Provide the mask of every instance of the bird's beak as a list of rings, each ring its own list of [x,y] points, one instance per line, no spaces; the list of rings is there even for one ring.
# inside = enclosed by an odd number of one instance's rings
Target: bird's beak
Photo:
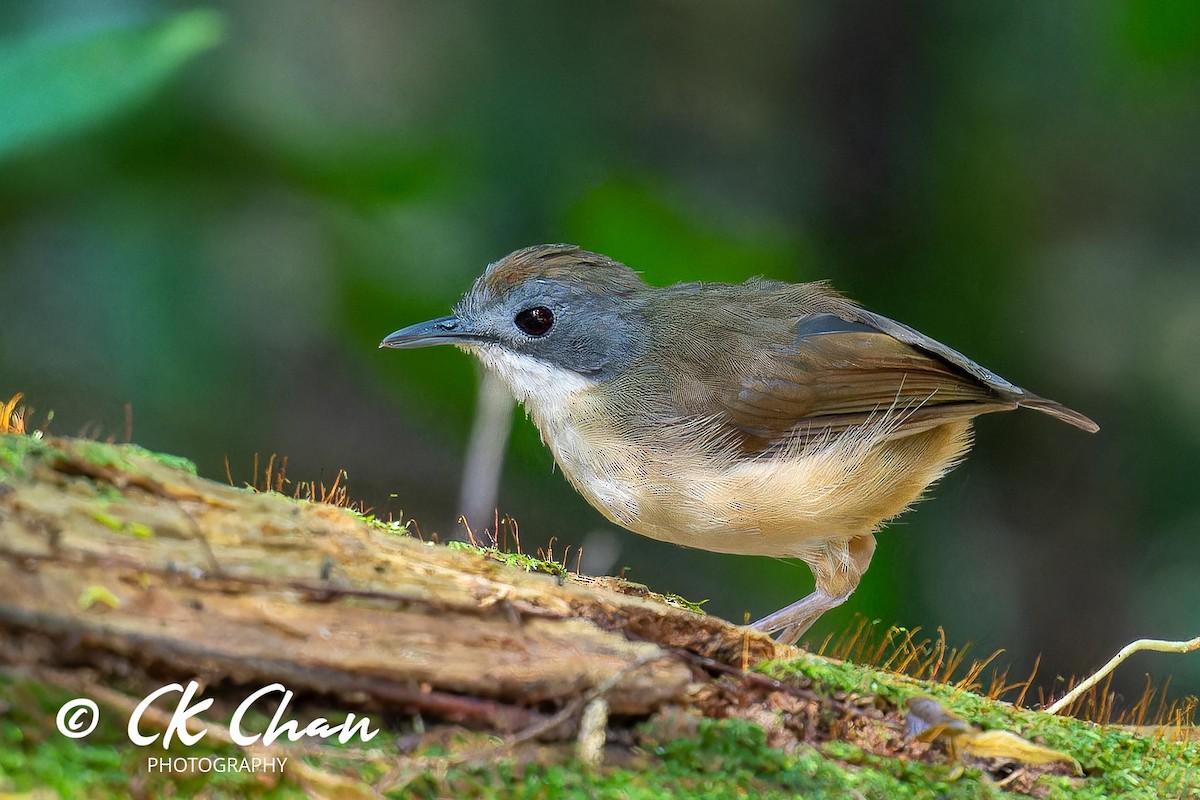
[[[399,348],[413,348],[452,343],[463,343],[479,339],[457,316],[447,316],[405,327],[389,335],[380,343],[380,347]]]

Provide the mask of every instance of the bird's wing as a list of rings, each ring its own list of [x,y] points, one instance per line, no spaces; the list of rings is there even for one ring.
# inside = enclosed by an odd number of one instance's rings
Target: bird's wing
[[[787,345],[763,350],[759,358],[738,368],[737,380],[716,394],[725,424],[737,432],[746,453],[768,452],[786,446],[802,446],[871,422],[887,424],[891,438],[907,436],[949,422],[969,419],[980,414],[1015,408],[1019,403],[1004,387],[1020,390],[976,365],[972,371],[925,347],[908,343],[864,320],[849,321],[832,314],[815,314],[801,318],[792,331],[794,340]],[[986,381],[980,371],[995,379]]]
[[[1099,427],[1084,415],[1022,389],[956,351],[906,325],[862,309],[819,282],[791,286],[768,281],[753,281],[741,286],[688,284],[660,289],[647,309],[655,347],[651,358],[642,358],[625,396],[635,395],[634,389],[657,380],[670,398],[669,413],[681,420],[712,419],[720,421],[713,443],[739,443],[742,454],[752,456],[818,443],[847,430],[886,419],[886,435],[899,438],[989,412],[1029,407],[1090,432]],[[676,366],[670,371],[652,368],[664,362]],[[646,418],[661,418],[659,410]]]
[[[889,335],[896,339],[942,359],[996,392],[1000,396],[1014,402],[1021,407],[1033,409],[1093,434],[1099,430],[1098,424],[1086,416],[1059,403],[1036,395],[1015,385],[960,353],[906,325],[858,307],[851,305],[849,310],[855,319],[866,325]]]

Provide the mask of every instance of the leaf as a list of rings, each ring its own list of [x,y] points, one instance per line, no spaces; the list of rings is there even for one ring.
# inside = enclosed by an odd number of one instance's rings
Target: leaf
[[[1083,773],[1079,762],[1069,754],[1036,744],[1014,733],[1003,730],[982,731],[947,709],[936,700],[927,696],[917,696],[907,699],[906,704],[909,711],[906,724],[908,738],[924,742],[940,741],[946,746],[951,760],[956,762],[959,758],[1004,759],[1035,765],[1040,765],[1061,762],[1069,764],[1077,775]]]
[[[192,57],[216,45],[223,37],[224,17],[209,10],[191,10],[158,22],[124,26],[65,39],[36,36],[0,46],[0,160],[25,148],[93,127],[146,99]]]
[[[979,758],[1002,758],[1036,765],[1060,762],[1071,764],[1076,774],[1083,774],[1079,762],[1068,754],[1033,743],[1011,732],[1002,730],[990,730],[973,734],[969,737],[964,749],[969,755]]]

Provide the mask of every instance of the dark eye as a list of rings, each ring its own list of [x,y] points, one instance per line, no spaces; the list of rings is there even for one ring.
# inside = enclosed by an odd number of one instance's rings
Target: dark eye
[[[543,306],[538,306],[521,311],[516,315],[514,322],[522,331],[531,336],[536,337],[544,336],[551,328],[554,322],[554,317],[551,310]]]

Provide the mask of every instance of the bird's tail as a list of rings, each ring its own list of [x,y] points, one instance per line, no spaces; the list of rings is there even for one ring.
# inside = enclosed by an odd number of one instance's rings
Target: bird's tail
[[[1099,425],[1088,417],[1061,404],[1032,394],[1024,391],[1022,395],[1016,399],[1019,406],[1039,411],[1090,433],[1099,431]]]

